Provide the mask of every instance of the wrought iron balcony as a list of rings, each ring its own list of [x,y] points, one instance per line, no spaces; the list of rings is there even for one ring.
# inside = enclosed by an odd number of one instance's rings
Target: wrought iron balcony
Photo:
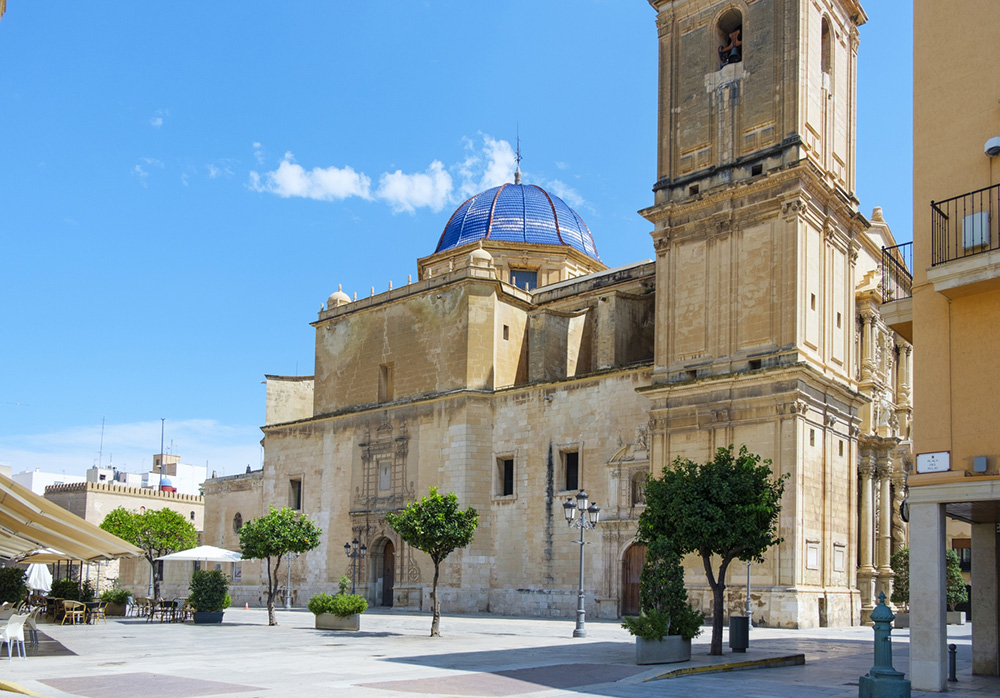
[[[912,289],[913,242],[908,242],[888,248],[882,248],[881,263],[883,303],[887,303],[911,297]]]
[[[1000,185],[995,185],[939,202],[931,202],[932,214],[932,267],[952,261],[1000,248],[997,217],[1000,212]]]

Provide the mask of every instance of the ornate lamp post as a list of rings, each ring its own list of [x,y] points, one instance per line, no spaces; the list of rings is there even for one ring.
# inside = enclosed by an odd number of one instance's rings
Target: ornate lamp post
[[[355,538],[349,543],[345,543],[344,547],[347,557],[352,560],[352,582],[351,593],[355,594],[357,568],[358,560],[365,557],[367,550],[367,546],[362,544],[359,549],[359,541]]]
[[[588,494],[582,490],[574,498],[569,498],[564,504],[564,515],[569,526],[581,529],[580,533],[579,582],[576,626],[573,633],[574,638],[586,638],[584,601],[585,603],[584,586],[584,534],[586,529],[594,529],[599,522],[600,508],[593,504],[588,505]]]

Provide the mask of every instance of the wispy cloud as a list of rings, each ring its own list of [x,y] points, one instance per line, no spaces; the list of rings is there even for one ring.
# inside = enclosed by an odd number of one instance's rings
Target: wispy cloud
[[[157,128],[161,128],[164,122],[164,118],[169,115],[169,110],[163,109],[159,109],[154,112],[153,116],[149,119],[149,123],[152,127]]]
[[[155,167],[161,169],[165,168],[163,162],[155,158],[145,157],[141,157],[139,163],[134,166],[131,172],[133,176],[137,177],[140,183],[144,187],[148,187],[148,181],[149,174],[148,167]]]
[[[509,142],[480,133],[476,138],[463,138],[465,157],[450,167],[446,167],[441,159],[434,159],[425,171],[406,173],[402,169],[382,173],[378,178],[378,186],[373,191],[371,177],[347,165],[343,167],[318,167],[308,170],[296,163],[292,153],[286,153],[276,169],[264,172],[250,171],[248,187],[254,191],[274,194],[283,198],[304,198],[327,201],[336,201],[354,197],[387,203],[394,213],[414,213],[419,209],[426,208],[436,212],[487,189],[513,181],[516,162],[514,150]],[[560,180],[551,180],[546,185],[573,207],[582,204],[584,200],[577,192]],[[253,142],[254,156],[259,163],[263,161],[263,148],[259,142]]]
[[[276,170],[261,175],[255,171],[250,172],[250,188],[256,191],[272,193],[284,198],[297,197],[327,201],[340,200],[355,196],[365,199],[370,199],[371,179],[365,175],[357,172],[349,166],[342,168],[332,167],[324,168],[316,167],[311,170],[306,170],[295,162],[292,153],[287,152]]]
[[[205,466],[207,461],[209,476],[212,470],[232,474],[244,471],[247,464],[257,468],[260,461],[260,433],[258,427],[225,425],[213,420],[168,420],[166,424],[168,451],[180,456],[182,463]],[[81,426],[43,434],[0,436],[0,464],[9,465],[14,473],[37,469],[47,472],[83,475],[88,468],[98,464],[101,435],[101,424]],[[103,451],[99,461],[106,467],[112,465],[120,470],[132,472],[148,472],[152,463],[152,455],[160,450],[160,420],[123,424],[107,423],[104,428]]]
[[[392,173],[386,173],[381,176],[377,196],[388,203],[394,212],[403,212],[414,213],[416,208],[427,207],[434,211],[439,211],[449,202],[453,187],[452,178],[440,161],[434,160],[424,173],[404,174],[400,169]]]
[[[582,207],[585,203],[585,199],[574,189],[560,180],[555,179],[551,180],[544,180],[543,186],[574,208]]]

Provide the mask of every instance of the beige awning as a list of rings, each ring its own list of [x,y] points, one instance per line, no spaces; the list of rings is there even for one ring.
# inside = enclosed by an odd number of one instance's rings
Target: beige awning
[[[5,476],[0,475],[0,557],[10,558],[22,556],[42,548],[52,548],[75,560],[92,561],[138,556],[143,553],[140,549],[34,493]]]

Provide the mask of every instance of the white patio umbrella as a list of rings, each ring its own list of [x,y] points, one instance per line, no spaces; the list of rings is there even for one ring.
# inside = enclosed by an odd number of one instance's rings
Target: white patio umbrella
[[[52,583],[52,576],[46,565],[34,563],[28,566],[26,583],[30,589],[47,595],[51,589]]]
[[[238,562],[242,560],[242,553],[212,546],[203,545],[193,548],[173,553],[156,558],[156,560],[171,561],[194,561],[217,562]]]

